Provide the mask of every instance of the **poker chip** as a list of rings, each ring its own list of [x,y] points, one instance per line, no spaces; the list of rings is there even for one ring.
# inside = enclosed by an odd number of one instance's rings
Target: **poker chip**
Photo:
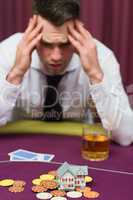
[[[91,191],[91,187],[79,188],[81,187],[76,187],[76,191],[78,191],[82,193]]]
[[[82,193],[84,192],[84,189],[80,188],[81,187],[76,187],[75,190]]]
[[[36,194],[36,196],[37,198],[42,200],[49,199],[53,196],[49,193],[47,192],[43,192],[41,193]]]
[[[91,191],[91,187],[86,186],[83,190],[83,192],[87,192]]]
[[[95,198],[99,197],[100,193],[93,191],[87,191],[83,193],[83,196],[87,198]]]
[[[14,182],[14,180],[10,179],[4,179],[0,181],[0,186],[7,187],[8,186],[12,186]]]
[[[45,181],[47,180],[42,180],[40,184],[42,186],[48,189],[56,189],[58,185],[59,184],[55,181],[53,180]]]
[[[35,185],[37,186],[33,186],[32,189],[33,192],[38,193],[46,192],[47,190],[48,189],[43,187],[43,186]]]
[[[50,192],[52,195],[52,196],[57,197],[62,197],[66,195],[66,192],[62,190],[54,190]]]
[[[40,179],[33,179],[32,182],[33,185],[40,185],[40,184],[42,180]]]
[[[26,182],[22,180],[15,180],[13,184],[13,186],[20,187],[24,187],[26,184]]]
[[[88,176],[85,176],[85,182],[87,183],[92,182],[93,178],[92,180],[92,177]]]
[[[56,177],[57,175],[57,171],[55,170],[51,170],[53,171],[50,171],[47,173]]]
[[[22,192],[24,191],[24,187],[20,187],[12,186],[11,188],[10,186],[8,190],[13,193],[17,193]]]
[[[43,174],[45,175],[40,175],[40,179],[43,180],[54,180],[55,176],[50,174]]]
[[[78,191],[69,191],[71,192],[67,192],[67,197],[74,198],[78,198],[82,197],[82,193]]]
[[[51,198],[51,200],[67,200],[67,198],[63,197],[55,197]]]

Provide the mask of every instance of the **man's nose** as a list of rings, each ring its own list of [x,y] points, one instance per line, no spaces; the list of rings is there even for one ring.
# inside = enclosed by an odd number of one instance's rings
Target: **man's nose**
[[[62,58],[62,52],[60,48],[58,47],[54,47],[51,53],[52,60],[55,61],[60,61]]]

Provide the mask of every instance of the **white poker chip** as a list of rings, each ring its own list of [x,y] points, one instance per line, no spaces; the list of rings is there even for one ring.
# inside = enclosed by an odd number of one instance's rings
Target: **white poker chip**
[[[71,192],[67,192],[67,197],[74,198],[78,198],[82,197],[82,193],[78,191],[69,191]]]
[[[67,198],[63,197],[55,197],[51,198],[51,200],[67,200]]]
[[[36,194],[36,197],[39,199],[44,200],[49,199],[53,196],[49,193],[47,192],[44,192]]]

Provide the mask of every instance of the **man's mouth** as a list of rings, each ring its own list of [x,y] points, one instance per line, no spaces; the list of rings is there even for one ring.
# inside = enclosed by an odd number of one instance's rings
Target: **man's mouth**
[[[61,64],[50,64],[51,67],[57,69],[55,68],[60,68],[61,66]]]

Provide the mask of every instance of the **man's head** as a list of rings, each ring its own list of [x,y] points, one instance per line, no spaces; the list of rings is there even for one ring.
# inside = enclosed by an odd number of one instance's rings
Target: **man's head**
[[[70,43],[68,39],[68,27],[69,25],[74,26],[74,20],[79,18],[79,0],[34,0],[34,10],[35,12],[38,16],[37,22],[38,24],[42,24],[43,30],[43,35],[42,39],[38,45],[37,46],[37,50],[40,58],[45,67],[46,71],[47,71],[52,74],[58,74],[63,72],[69,63],[72,57],[73,53],[73,48]]]
[[[37,14],[46,19],[56,26],[60,26],[64,24],[67,21],[71,20],[78,19],[80,14],[80,9],[79,0],[33,0],[33,10],[35,14]]]

